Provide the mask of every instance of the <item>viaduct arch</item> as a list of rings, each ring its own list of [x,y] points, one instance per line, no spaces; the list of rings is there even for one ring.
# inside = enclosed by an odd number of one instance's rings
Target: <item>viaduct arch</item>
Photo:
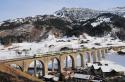
[[[37,60],[41,62],[42,62],[44,74],[42,75],[47,75],[48,73],[48,65],[49,61],[54,60],[52,59],[56,59],[58,62],[58,69],[60,73],[64,72],[65,71],[64,68],[65,68],[64,65],[64,61],[67,56],[70,56],[72,60],[72,67],[73,69],[77,67],[77,56],[79,55],[81,58],[81,65],[79,66],[83,67],[87,64],[86,63],[94,62],[98,62],[99,61],[103,59],[101,58],[105,58],[105,54],[110,50],[108,49],[112,49],[117,50],[117,51],[122,49],[123,48],[125,47],[113,47],[111,48],[102,48],[94,49],[80,50],[76,52],[70,51],[58,53],[51,54],[47,54],[39,56],[31,57],[19,58],[15,59],[11,59],[4,62],[6,64],[10,64],[8,65],[13,64],[15,64],[20,66],[21,68],[22,66],[23,71],[26,72],[28,71],[29,66],[31,63],[32,62],[35,60]]]

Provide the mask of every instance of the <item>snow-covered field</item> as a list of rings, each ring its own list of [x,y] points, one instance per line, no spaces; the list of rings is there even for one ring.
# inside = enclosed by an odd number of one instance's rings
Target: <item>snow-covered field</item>
[[[26,56],[34,56],[32,55],[37,54],[41,53],[44,54],[48,52],[55,52],[60,50],[61,48],[66,47],[75,49],[82,48],[94,48],[92,47],[99,48],[113,46],[121,46],[125,45],[125,42],[118,40],[120,39],[115,39],[115,40],[108,35],[104,37],[101,38],[97,37],[91,37],[86,34],[85,33],[83,38],[83,36],[78,37],[80,38],[72,37],[68,38],[66,37],[60,38],[56,38],[51,35],[49,35],[49,38],[38,43],[34,42],[30,43],[25,42],[21,43],[13,43],[11,46],[5,47],[2,45],[0,45],[0,60],[15,58],[18,58]]]
[[[109,53],[106,55],[106,59],[117,63],[117,64],[121,65],[125,67],[125,62],[124,64],[125,60],[125,56],[121,55],[119,55],[116,53]]]

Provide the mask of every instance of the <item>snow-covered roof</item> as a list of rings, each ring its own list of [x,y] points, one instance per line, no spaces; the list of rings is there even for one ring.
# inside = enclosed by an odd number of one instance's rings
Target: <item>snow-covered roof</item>
[[[59,77],[54,77],[53,80],[55,81],[59,81]]]
[[[125,72],[125,67],[122,66],[117,64],[114,62],[106,60],[103,60],[99,62],[103,65],[93,64],[89,64],[90,67],[90,65],[94,67],[94,69],[98,69],[101,68],[102,72],[110,72],[114,70],[117,72]]]
[[[90,75],[80,74],[75,73],[73,77],[75,78],[84,79],[89,79],[90,77]]]
[[[120,50],[123,52],[125,52],[125,49]]]
[[[99,69],[101,67],[95,64],[91,65],[95,68],[93,69]]]
[[[45,75],[44,78],[48,78],[49,79],[55,77],[52,75]]]
[[[51,77],[54,81],[58,81],[59,79],[60,78],[53,75],[45,75],[44,78],[51,79]]]
[[[115,71],[120,72],[125,72],[125,67],[124,67],[120,65],[116,64],[112,66]]]
[[[112,67],[108,66],[102,66],[100,67],[103,73],[104,72],[111,72],[113,70]]]
[[[94,64],[91,63],[87,63],[87,66],[90,67]]]

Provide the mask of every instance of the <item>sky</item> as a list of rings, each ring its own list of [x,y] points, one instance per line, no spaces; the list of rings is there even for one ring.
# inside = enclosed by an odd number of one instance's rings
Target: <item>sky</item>
[[[18,18],[30,16],[40,15],[47,14],[52,14],[56,11],[62,8],[63,7],[67,7],[72,8],[70,7],[85,8],[89,8],[102,10],[103,9],[107,9],[115,7],[121,7],[125,6],[125,0],[0,0],[0,21],[7,20],[5,19]]]

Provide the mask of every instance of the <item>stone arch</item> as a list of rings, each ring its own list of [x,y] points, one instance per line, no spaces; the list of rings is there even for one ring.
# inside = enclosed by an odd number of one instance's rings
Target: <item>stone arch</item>
[[[81,67],[83,66],[83,55],[80,53],[78,53],[76,57],[76,66]]]
[[[38,75],[43,76],[45,75],[45,65],[43,61],[41,60],[32,60],[29,64],[27,69],[27,73],[28,73],[32,75],[34,74],[34,75]],[[36,74],[35,74],[34,73],[35,69],[34,65],[36,62]]]
[[[97,60],[100,61],[101,61],[101,54],[100,50],[97,50]]]
[[[89,52],[85,52],[84,56],[85,64],[90,63],[90,53]]]
[[[101,49],[101,58],[105,58],[104,54],[105,56],[105,52],[104,49]]]
[[[60,72],[60,68],[61,70],[60,65],[60,60],[56,57],[51,58],[48,62],[48,70],[51,71],[56,72]]]
[[[71,68],[71,69],[75,68],[75,63],[74,59],[72,55],[69,55],[65,56],[64,60],[63,64],[64,62],[64,69]]]
[[[93,51],[92,50],[90,55],[91,55],[90,61],[91,61],[92,64],[94,62],[94,58],[95,52]]]
[[[14,64],[10,64],[10,66],[16,69],[23,71],[23,70],[22,66],[21,66],[17,64],[13,63]]]
[[[107,55],[108,51],[108,50],[109,49],[105,48],[105,52]]]

